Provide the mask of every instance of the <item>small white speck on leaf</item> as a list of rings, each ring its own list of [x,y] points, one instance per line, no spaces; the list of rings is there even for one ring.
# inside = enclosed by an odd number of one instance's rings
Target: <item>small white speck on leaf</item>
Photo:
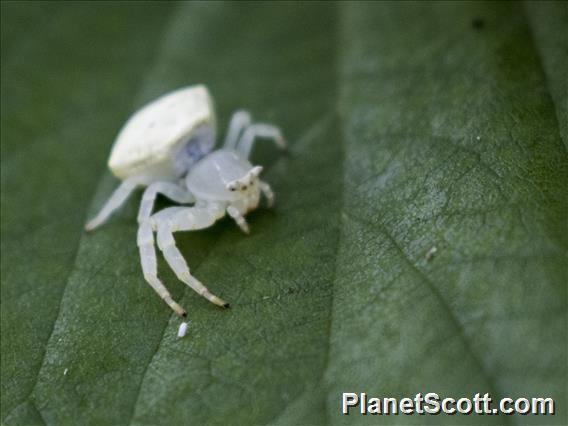
[[[477,136],[476,139],[478,141],[482,140],[481,139],[481,136]]]
[[[63,373],[64,376],[67,375],[68,371],[68,367],[67,369],[66,367]]]
[[[428,251],[425,256],[426,260],[429,261],[430,261],[438,250],[436,246],[432,246]]]
[[[182,322],[179,327],[178,332],[178,337],[180,338],[185,336],[187,329],[188,323],[186,322]]]

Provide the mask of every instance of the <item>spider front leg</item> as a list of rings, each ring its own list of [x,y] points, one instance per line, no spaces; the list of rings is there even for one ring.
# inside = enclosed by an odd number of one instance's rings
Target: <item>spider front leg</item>
[[[225,140],[224,145],[224,149],[235,149],[238,141],[244,129],[251,125],[251,116],[249,112],[245,110],[239,110],[234,113],[231,119]]]
[[[286,150],[287,146],[286,142],[279,128],[270,124],[260,123],[256,123],[247,127],[241,138],[238,140],[237,149],[245,158],[249,158],[255,139],[260,137],[261,138],[272,139],[280,150]]]
[[[141,223],[138,231],[137,242],[140,252],[141,264],[144,276],[146,280],[158,294],[170,307],[174,312],[183,317],[187,316],[186,311],[176,302],[172,298],[170,293],[157,276],[157,261],[155,252],[153,231],[150,222],[146,220],[146,222]]]
[[[154,206],[155,200],[158,194],[162,194],[171,200],[181,204],[186,204],[195,202],[195,199],[193,195],[181,186],[168,182],[157,182],[148,186],[144,192],[138,214],[138,222],[141,223],[149,219],[152,213]]]
[[[250,234],[250,228],[244,217],[241,213],[237,208],[233,206],[229,206],[228,208],[227,206],[227,212],[231,218],[233,218],[242,231],[246,234]]]
[[[224,216],[224,210],[222,205],[214,203],[208,203],[194,207],[175,207],[164,209],[151,217],[152,227],[157,230],[157,240],[158,246],[163,253],[167,262],[179,279],[190,287],[199,294],[211,302],[219,306],[227,308],[229,304],[223,300],[211,293],[203,284],[190,274],[189,267],[176,245],[173,236],[173,232],[203,229],[212,225],[220,218]]]
[[[274,193],[269,184],[265,182],[261,181],[260,182],[260,188],[263,194],[267,200],[268,207],[272,207],[274,204]]]

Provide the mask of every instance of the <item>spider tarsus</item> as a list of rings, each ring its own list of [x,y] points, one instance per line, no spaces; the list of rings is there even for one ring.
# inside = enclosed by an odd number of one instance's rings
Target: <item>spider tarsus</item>
[[[181,314],[181,315],[183,318],[187,318],[187,312],[185,311],[184,310]]]
[[[223,308],[229,309],[230,307],[230,303],[224,303],[223,306]]]

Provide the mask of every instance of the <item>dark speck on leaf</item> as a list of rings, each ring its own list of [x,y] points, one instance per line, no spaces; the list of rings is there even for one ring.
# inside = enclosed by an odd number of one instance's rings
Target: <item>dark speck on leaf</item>
[[[485,21],[481,18],[474,18],[472,21],[472,27],[477,30],[478,30],[482,29],[485,25]]]

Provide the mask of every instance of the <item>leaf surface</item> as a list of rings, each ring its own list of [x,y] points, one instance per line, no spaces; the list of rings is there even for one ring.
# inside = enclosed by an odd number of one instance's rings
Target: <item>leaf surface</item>
[[[478,423],[467,416],[340,416],[341,392],[397,397],[429,392],[456,397],[489,392],[493,397],[550,396],[556,398],[558,415],[545,419],[550,423],[566,423],[567,338],[566,231],[568,168],[563,124],[565,93],[555,63],[554,37],[543,27],[554,6],[529,14],[535,4],[499,3],[226,3],[91,4],[2,4],[2,419],[5,424],[213,424]],[[144,282],[135,245],[137,196],[104,227],[92,234],[82,234],[82,222],[97,211],[117,183],[103,167],[115,133],[131,111],[166,91],[195,82],[206,82],[216,99],[222,129],[235,109],[248,108],[258,120],[280,124],[291,145],[290,155],[281,158],[268,143],[259,142],[253,159],[263,166],[278,198],[275,210],[260,209],[249,216],[252,234],[244,237],[228,218],[201,232],[175,234],[194,274],[234,307],[222,312],[179,283],[162,261],[159,275],[189,313],[190,325],[186,339],[175,337],[180,322]],[[539,423],[543,418],[483,416],[483,423]]]

